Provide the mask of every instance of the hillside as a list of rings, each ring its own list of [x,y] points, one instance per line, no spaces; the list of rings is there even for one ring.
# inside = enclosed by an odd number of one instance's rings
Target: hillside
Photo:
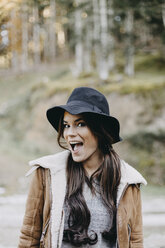
[[[77,79],[72,77],[67,63],[65,64],[53,65],[48,68],[43,66],[37,70],[18,75],[14,74],[2,75],[0,81],[0,130],[1,134],[0,147],[0,187],[7,189],[7,193],[15,191],[20,192],[24,191],[26,187],[24,179],[24,174],[28,169],[27,165],[28,161],[39,156],[50,154],[60,150],[57,145],[56,140],[56,134],[46,119],[45,113],[48,108],[53,105],[63,104],[74,87],[81,86],[88,86],[93,87],[101,91],[107,96],[110,106],[111,114],[118,118],[121,124],[121,134],[123,141],[115,146],[120,156],[126,160],[143,173],[150,183],[161,185],[165,184],[165,157],[164,153],[165,135],[165,111],[164,106],[165,100],[165,73],[161,63],[156,63],[159,69],[143,60],[143,64],[137,63],[137,72],[135,78],[127,78],[118,72],[110,75],[109,80],[105,82],[100,82],[95,75],[83,75]],[[145,67],[145,72],[141,69]]]

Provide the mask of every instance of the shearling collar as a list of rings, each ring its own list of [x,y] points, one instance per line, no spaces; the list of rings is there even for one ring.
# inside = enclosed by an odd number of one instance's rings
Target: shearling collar
[[[40,166],[44,168],[49,168],[51,171],[53,168],[54,173],[65,169],[66,167],[67,160],[70,153],[71,152],[67,150],[53,155],[51,155],[46,156],[30,161],[29,164],[31,166],[33,166],[26,175],[30,175],[33,171],[34,170]],[[135,169],[123,160],[121,160],[121,183],[124,184],[142,184],[146,185],[147,183],[143,176]]]
[[[41,167],[46,168],[53,169],[54,172],[57,172],[65,169],[66,167],[67,160],[70,153],[68,150],[65,150],[65,151],[57,153],[52,155],[44,156],[34,160],[30,161],[29,164],[32,168],[27,172],[26,176],[28,176],[37,168],[41,166]]]

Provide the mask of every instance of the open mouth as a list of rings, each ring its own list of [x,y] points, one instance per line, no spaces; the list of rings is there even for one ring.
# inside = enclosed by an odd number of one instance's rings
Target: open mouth
[[[70,142],[70,145],[72,149],[72,151],[75,151],[83,145],[83,143],[81,142]]]

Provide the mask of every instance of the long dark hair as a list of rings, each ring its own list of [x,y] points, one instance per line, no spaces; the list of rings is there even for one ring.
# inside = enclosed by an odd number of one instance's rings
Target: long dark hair
[[[116,207],[117,189],[119,185],[121,177],[120,162],[119,157],[112,147],[113,140],[111,135],[107,131],[103,119],[97,118],[95,114],[87,113],[83,113],[82,117],[86,124],[92,132],[98,139],[98,145],[100,150],[104,156],[104,161],[103,163],[96,172],[95,171],[89,180],[87,177],[85,171],[81,163],[74,162],[71,155],[69,156],[67,166],[67,186],[66,201],[69,207],[70,211],[68,222],[68,229],[64,231],[63,240],[72,244],[78,247],[82,245],[87,243],[91,245],[97,243],[98,238],[96,232],[90,236],[88,234],[88,229],[90,222],[90,212],[85,201],[83,194],[83,185],[85,181],[87,182],[89,187],[93,190],[92,181],[96,177],[100,184],[100,190],[102,198],[109,212],[113,219],[113,221],[109,231],[105,231],[101,234],[106,240],[110,240],[112,241],[116,240]],[[66,148],[62,142],[63,134],[63,117],[62,117],[59,124],[58,142],[61,147]]]

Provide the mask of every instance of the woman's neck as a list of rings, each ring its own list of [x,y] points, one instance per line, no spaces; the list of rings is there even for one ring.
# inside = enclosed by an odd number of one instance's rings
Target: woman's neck
[[[83,166],[87,173],[87,174],[89,177],[100,167],[104,160],[104,158],[102,154],[99,154],[99,156],[94,158],[91,159],[93,160],[88,159],[88,160],[83,162]]]

